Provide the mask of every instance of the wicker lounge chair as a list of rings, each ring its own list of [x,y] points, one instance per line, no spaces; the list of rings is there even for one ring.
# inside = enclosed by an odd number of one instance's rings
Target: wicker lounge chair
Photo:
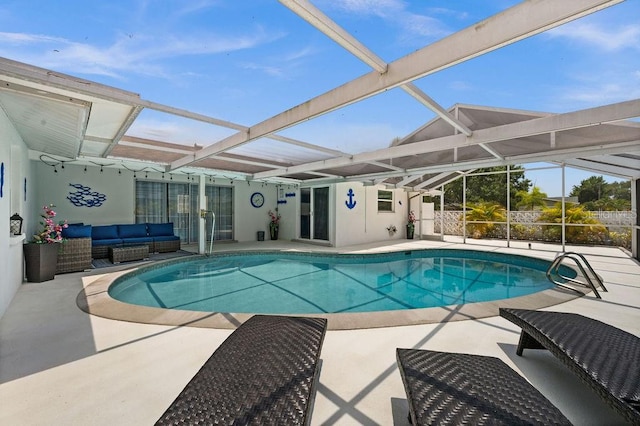
[[[634,335],[599,321],[577,314],[504,308],[500,308],[500,315],[522,328],[517,354],[521,356],[524,349],[547,349],[567,367],[576,374],[616,411],[633,424],[640,425],[640,338]]]
[[[298,425],[309,424],[315,393],[315,384],[319,370],[319,358],[327,323],[326,319],[257,315],[252,317],[232,333],[213,354],[156,423],[160,425],[204,424],[245,425],[249,424]]]
[[[518,424],[539,425],[566,425],[571,424],[562,413],[526,380],[498,358],[476,355],[397,348],[397,360],[407,396],[409,407],[409,418],[413,425],[514,425]]]

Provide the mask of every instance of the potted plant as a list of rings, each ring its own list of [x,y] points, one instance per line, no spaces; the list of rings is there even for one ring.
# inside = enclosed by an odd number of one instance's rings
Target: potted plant
[[[408,218],[408,222],[406,226],[407,239],[414,239],[415,223],[417,220],[414,211],[410,211],[409,214]]]
[[[269,226],[270,232],[270,236],[271,240],[276,240],[278,239],[278,235],[279,223],[281,217],[279,213],[278,213],[276,208],[276,212],[269,210],[270,222]]]
[[[41,282],[50,280],[54,278],[56,269],[58,253],[58,244],[63,242],[62,233],[62,229],[68,227],[66,220],[55,223],[54,218],[57,214],[53,209],[54,205],[51,204],[47,206],[43,206],[42,220],[39,222],[42,227],[39,233],[35,234],[29,243],[24,244],[23,249],[25,261],[26,277],[28,282]]]

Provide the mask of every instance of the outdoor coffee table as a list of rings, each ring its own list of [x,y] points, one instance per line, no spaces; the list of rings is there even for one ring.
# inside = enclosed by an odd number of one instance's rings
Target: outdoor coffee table
[[[138,246],[110,247],[108,249],[108,255],[109,259],[113,264],[117,264],[121,262],[128,261],[149,259],[149,247],[146,245],[140,245]]]

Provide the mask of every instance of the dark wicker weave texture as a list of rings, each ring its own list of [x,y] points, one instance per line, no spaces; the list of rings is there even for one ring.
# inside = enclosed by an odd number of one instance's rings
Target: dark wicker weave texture
[[[140,245],[138,246],[110,247],[108,249],[109,258],[112,263],[118,263],[126,261],[141,260],[149,258],[149,245]]]
[[[56,273],[63,273],[81,271],[92,268],[92,259],[91,252],[92,242],[91,238],[70,238],[64,240],[59,246],[57,266],[56,267]]]
[[[640,338],[624,331],[599,321],[577,314],[501,308],[500,315],[523,329],[517,351],[518,355],[522,354],[523,349],[536,349],[542,347],[547,349],[594,390],[615,410],[633,424],[640,425]]]
[[[475,355],[411,349],[397,349],[397,361],[405,388],[409,405],[411,422],[415,425],[528,425],[571,424],[560,411],[529,383],[498,358]]]
[[[255,315],[232,333],[214,353],[157,422],[158,425],[199,424],[244,425],[297,425],[308,424],[313,403],[316,377],[320,353],[326,329],[326,319]]]
[[[111,246],[100,246],[92,245],[91,250],[91,255],[93,259],[97,259],[108,258],[108,248]]]
[[[180,250],[181,246],[181,240],[173,240],[171,241],[157,241],[153,242],[152,247],[152,251],[159,253],[168,252],[172,252]]]

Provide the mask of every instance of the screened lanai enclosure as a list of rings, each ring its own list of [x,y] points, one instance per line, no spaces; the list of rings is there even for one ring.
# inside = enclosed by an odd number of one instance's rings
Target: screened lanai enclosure
[[[640,173],[640,98],[561,113],[529,111],[500,106],[458,103],[444,107],[426,93],[424,79],[507,46],[520,47],[519,42],[618,4],[621,0],[525,1],[391,61],[387,62],[307,0],[281,0],[282,6],[363,63],[370,71],[265,119],[258,118],[252,123],[238,123],[145,99],[138,94],[5,58],[0,59],[0,105],[29,150],[29,159],[54,168],[69,165],[135,173],[135,221],[172,221],[183,242],[197,242],[210,227],[210,217],[203,226],[199,220],[203,210],[216,213],[215,240],[234,240],[243,212],[233,211],[234,187],[219,182],[245,182],[251,188],[266,184],[297,190],[299,228],[296,238],[327,240],[332,206],[321,189],[350,181],[382,189],[406,190],[410,200],[419,200],[420,222],[431,234],[451,234],[471,238],[489,238],[550,241],[622,245],[638,257],[639,221],[637,216],[638,180]],[[393,138],[383,148],[358,140],[337,149],[324,141],[311,143],[301,136],[306,124],[326,116],[336,120],[340,111],[389,93],[401,92],[409,104],[423,108],[426,122],[407,134]],[[624,212],[578,212],[570,202],[561,177],[566,167],[608,175],[630,183],[630,206]],[[509,176],[521,173],[515,168],[535,163],[558,167],[564,197],[529,210],[513,205]],[[226,137],[183,143],[141,137],[130,131],[138,117],[148,112],[224,130]],[[463,188],[484,176],[476,171],[502,167],[505,180],[503,199],[467,200],[468,193],[463,189],[454,206],[448,204],[447,187],[455,182]],[[310,215],[308,207],[314,205],[322,214]],[[163,177],[145,181],[145,172]]]
[[[538,199],[532,199],[531,194],[517,189],[525,171],[530,173],[537,169],[507,166],[466,172],[456,181],[447,184],[427,195],[420,195],[418,231],[422,237],[429,238],[436,236],[454,235],[462,238],[504,240],[507,247],[511,241],[520,241],[578,245],[600,245],[622,247],[630,251],[636,216],[631,206],[630,184],[628,192],[628,202],[619,204],[621,209],[590,209],[591,203],[579,204],[578,197],[565,195],[548,199],[543,193]],[[564,180],[565,166],[541,168],[547,172],[556,168],[560,183]]]

